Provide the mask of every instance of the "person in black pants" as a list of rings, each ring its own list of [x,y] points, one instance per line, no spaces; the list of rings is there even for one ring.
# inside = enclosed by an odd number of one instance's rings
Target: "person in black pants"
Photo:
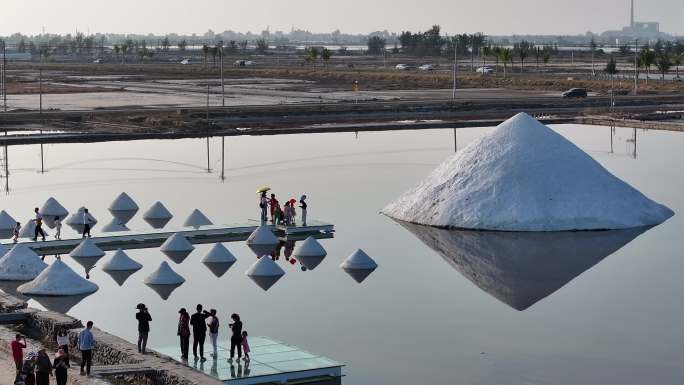
[[[146,307],[143,303],[139,303],[136,308],[138,309],[138,313],[136,313],[136,318],[138,322],[138,328],[139,336],[137,345],[139,353],[145,354],[148,336],[150,329],[149,322],[152,321],[152,318],[148,311]]]
[[[42,228],[42,224],[43,218],[42,214],[39,213],[39,208],[36,207],[34,210],[35,214],[35,225],[34,236],[33,241],[36,241],[39,233],[42,237],[42,241],[45,241],[45,233]]]
[[[234,313],[230,316],[234,323],[228,324],[232,332],[231,340],[231,344],[230,357],[227,362],[232,362],[236,347],[238,354],[238,363],[242,356],[242,328],[243,326],[239,314]]]
[[[88,209],[86,207],[83,212],[83,217],[84,229],[82,234],[82,238],[91,237],[90,231],[91,225],[91,221]]]
[[[184,360],[188,360],[189,341],[191,332],[189,323],[190,321],[190,316],[187,312],[185,308],[181,308],[179,311],[180,316],[179,317],[178,325],[177,334],[180,338],[180,344],[182,356],[180,357]]]
[[[197,347],[199,346],[200,357],[202,362],[206,361],[206,358],[204,356],[204,342],[206,337],[206,333],[207,327],[205,320],[210,316],[210,313],[202,310],[203,308],[201,304],[198,304],[196,308],[197,312],[192,315],[190,319],[190,323],[192,327],[193,331],[193,354],[196,361],[197,359]]]
[[[57,385],[67,385],[67,375],[69,366],[68,354],[64,350],[60,348],[57,353],[53,363],[53,366]]]

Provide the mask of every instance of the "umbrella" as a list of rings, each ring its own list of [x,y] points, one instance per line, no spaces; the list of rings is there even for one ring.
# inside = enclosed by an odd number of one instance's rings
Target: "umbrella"
[[[266,186],[264,186],[260,188],[255,192],[260,193],[266,192],[270,190],[271,190],[271,188]]]

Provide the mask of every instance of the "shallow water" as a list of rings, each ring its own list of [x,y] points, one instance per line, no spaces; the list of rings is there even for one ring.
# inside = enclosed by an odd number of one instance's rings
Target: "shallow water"
[[[153,317],[150,345],[161,346],[175,343],[177,308],[193,308],[197,302],[218,309],[225,326],[229,312],[240,312],[251,335],[270,336],[347,364],[345,384],[646,384],[679,384],[684,375],[684,327],[682,239],[683,182],[678,165],[683,162],[684,135],[670,132],[637,131],[638,157],[633,157],[632,129],[618,129],[611,154],[609,128],[565,126],[556,128],[616,174],[652,198],[678,213],[665,224],[643,232],[562,239],[492,239],[493,235],[409,229],[377,213],[380,209],[453,153],[453,130],[335,134],[226,138],[225,181],[219,179],[221,138],[210,139],[210,173],[206,173],[206,140],[145,141],[120,143],[44,145],[46,172],[40,175],[40,146],[9,147],[10,194],[2,197],[2,208],[23,222],[31,217],[33,207],[53,196],[71,211],[85,204],[103,225],[110,219],[106,208],[119,192],[127,191],[144,210],[159,199],[176,215],[168,227],[178,227],[194,208],[199,208],[216,223],[240,222],[257,217],[255,187],[269,184],[281,198],[309,195],[309,217],[335,223],[336,238],[321,241],[330,254],[313,272],[280,260],[287,274],[266,293],[243,274],[256,258],[241,242],[227,245],[239,260],[222,278],[217,278],[199,261],[211,246],[202,244],[181,264],[170,265],[188,280],[165,301],[141,281],[166,258],[158,249],[129,251],[145,268],[129,277],[121,287],[96,265],[89,274],[100,290],[72,306],[70,315],[95,321],[96,326],[132,341],[136,339],[135,304],[146,302]],[[378,262],[379,268],[360,285],[338,268],[342,260],[359,246]],[[461,147],[491,129],[458,129],[458,143]],[[132,229],[148,229],[139,214],[129,223]],[[63,260],[82,273],[83,268],[67,256]]]

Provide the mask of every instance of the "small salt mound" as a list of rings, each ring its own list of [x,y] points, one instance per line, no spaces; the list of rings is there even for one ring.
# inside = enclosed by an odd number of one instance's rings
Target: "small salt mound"
[[[13,231],[16,225],[16,220],[12,217],[3,209],[0,213],[0,239],[7,239],[13,237]]]
[[[76,258],[99,258],[104,256],[105,252],[96,245],[90,238],[86,238],[75,248],[69,253],[70,256]]]
[[[20,244],[17,244],[0,259],[0,280],[27,281],[36,278],[48,265],[42,261],[38,255],[34,251],[27,247]]]
[[[271,253],[279,243],[278,239],[269,228],[269,226],[261,225],[252,233],[246,241],[249,248],[259,257],[263,255]]]
[[[298,261],[309,270],[312,270],[321,263],[324,258],[326,257],[327,253],[320,243],[314,238],[310,236],[296,248],[293,254]]]
[[[160,249],[162,252],[176,263],[180,263],[194,250],[194,246],[182,235],[179,233],[175,233],[167,239],[161,246]]]
[[[139,207],[127,193],[123,192],[109,205],[108,209],[113,216],[117,219],[124,224],[131,220],[138,211]]]
[[[35,235],[36,223],[32,220],[27,220],[22,226],[19,232],[19,238],[33,238]],[[47,238],[47,236],[49,236],[48,232],[46,231],[44,227],[42,227],[43,230]]]
[[[361,249],[358,249],[343,261],[340,267],[355,280],[359,283],[363,282],[378,266],[376,262],[371,258]]]
[[[198,228],[202,226],[214,225],[199,209],[195,209],[188,217],[184,222],[183,226],[187,227],[191,227]]]
[[[267,255],[264,255],[255,262],[245,273],[245,274],[264,290],[267,290],[275,284],[285,273],[283,269]]]
[[[172,270],[166,261],[163,261],[160,265],[158,269],[156,270],[146,278],[145,277],[144,283],[148,285],[179,285],[185,282],[184,278]]]
[[[236,257],[221,243],[216,243],[209,252],[202,260],[202,263],[232,263],[236,262]]]
[[[143,219],[154,228],[158,229],[163,227],[171,220],[173,216],[168,210],[162,203],[158,201],[149,208],[143,215]]]
[[[117,249],[112,258],[103,264],[102,269],[104,271],[135,271],[141,269],[142,265],[131,258],[121,249]]]
[[[120,232],[129,231],[131,230],[118,218],[112,218],[112,220],[101,228],[102,233]]]
[[[84,214],[86,207],[80,207],[77,212],[73,214],[67,219],[66,224],[70,226],[73,230],[79,233],[83,233],[85,223]],[[93,215],[89,212],[87,216],[91,229],[97,224],[97,221]]]
[[[66,296],[87,294],[92,293],[98,290],[98,286],[82,277],[75,272],[61,260],[56,260],[50,266],[45,269],[33,280],[18,287],[19,292],[26,295],[49,296]]]
[[[66,218],[69,213],[54,197],[50,197],[44,204],[39,211],[43,216],[43,220],[47,225],[48,227],[53,228],[55,227],[55,217],[59,217],[61,221]]]
[[[660,224],[674,214],[670,209],[651,200],[629,185],[613,175],[590,156],[559,134],[522,112],[501,124],[491,133],[474,142],[439,166],[421,183],[384,208],[383,213],[393,218],[408,222],[441,227],[506,231],[552,231],[620,229]]]

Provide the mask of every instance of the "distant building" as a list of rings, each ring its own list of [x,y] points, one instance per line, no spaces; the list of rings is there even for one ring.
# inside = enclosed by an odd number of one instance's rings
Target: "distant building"
[[[601,34],[601,38],[608,40],[615,40],[621,43],[630,40],[636,39],[649,40],[666,39],[671,38],[671,36],[660,31],[660,23],[655,21],[647,22],[643,22],[635,21],[635,0],[630,0],[631,4],[630,13],[630,24],[617,31],[606,31]]]

